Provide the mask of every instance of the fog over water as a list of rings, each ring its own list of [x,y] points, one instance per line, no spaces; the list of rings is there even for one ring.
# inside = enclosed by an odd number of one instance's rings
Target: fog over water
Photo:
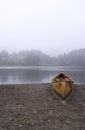
[[[5,50],[12,52],[16,51],[17,52],[23,50],[36,49],[40,50],[45,53],[54,56],[61,54],[65,52],[68,52],[74,49],[85,48],[85,35],[84,37],[85,31],[85,1],[83,0],[41,0],[43,1],[37,0],[1,0],[0,3],[0,51]]]

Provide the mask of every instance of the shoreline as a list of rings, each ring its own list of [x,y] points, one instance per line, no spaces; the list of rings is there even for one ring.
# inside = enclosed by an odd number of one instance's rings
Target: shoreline
[[[41,83],[39,84],[20,84],[0,85],[0,129],[3,130],[44,130],[57,130],[55,129],[62,130],[66,130],[64,129],[71,130],[76,130],[74,129],[80,130],[84,130],[85,128],[85,85],[74,85],[74,88],[71,97],[69,97],[69,99],[64,102],[61,99],[54,96],[51,90],[51,84],[49,83]]]
[[[24,83],[20,84],[22,83],[11,84],[13,83],[9,84],[11,83],[7,84],[0,84],[0,86],[15,86],[13,87],[20,86],[25,86],[29,85],[27,86],[32,85],[51,85],[51,83],[50,82],[46,83],[42,83],[44,82],[40,83]],[[85,83],[75,83],[74,86],[85,86]]]

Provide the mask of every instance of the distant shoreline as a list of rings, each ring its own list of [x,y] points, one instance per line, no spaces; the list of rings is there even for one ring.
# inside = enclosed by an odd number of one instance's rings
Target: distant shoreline
[[[45,68],[50,69],[85,69],[85,66],[0,66],[0,69],[47,69]]]

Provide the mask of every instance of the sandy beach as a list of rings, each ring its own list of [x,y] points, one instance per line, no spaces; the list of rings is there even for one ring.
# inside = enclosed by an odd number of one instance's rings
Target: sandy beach
[[[85,85],[74,85],[74,88],[72,94],[68,100],[64,101],[63,101],[58,97],[57,97],[52,93],[51,88],[51,84],[29,84],[25,85],[0,85],[0,130],[85,130]]]

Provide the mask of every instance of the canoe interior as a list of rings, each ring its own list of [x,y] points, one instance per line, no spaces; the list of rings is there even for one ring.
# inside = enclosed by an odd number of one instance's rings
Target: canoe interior
[[[73,82],[72,78],[71,78],[64,74],[60,74],[55,77],[54,78],[52,81],[52,85],[53,89],[62,99],[66,99],[71,93],[73,88]]]

